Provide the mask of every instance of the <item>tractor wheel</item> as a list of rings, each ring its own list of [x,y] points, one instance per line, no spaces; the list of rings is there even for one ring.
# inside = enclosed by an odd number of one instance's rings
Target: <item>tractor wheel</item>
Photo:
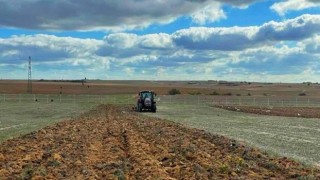
[[[138,105],[138,111],[141,112],[142,112],[142,104],[140,102]]]
[[[156,106],[153,106],[152,108],[152,112],[155,113],[156,113]]]

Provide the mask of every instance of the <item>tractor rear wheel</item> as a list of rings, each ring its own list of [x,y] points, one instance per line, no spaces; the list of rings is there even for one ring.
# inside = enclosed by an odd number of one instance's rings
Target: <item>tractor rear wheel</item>
[[[152,112],[156,113],[156,107],[155,104],[152,108]]]
[[[138,105],[138,111],[141,112],[142,112],[142,104],[140,102]]]

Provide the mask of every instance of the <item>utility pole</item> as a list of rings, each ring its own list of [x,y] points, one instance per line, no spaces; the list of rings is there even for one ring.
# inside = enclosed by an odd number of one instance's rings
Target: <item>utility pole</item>
[[[31,58],[29,55],[28,68],[28,82],[27,93],[33,94],[32,93],[32,78],[31,74],[32,70],[31,63]]]

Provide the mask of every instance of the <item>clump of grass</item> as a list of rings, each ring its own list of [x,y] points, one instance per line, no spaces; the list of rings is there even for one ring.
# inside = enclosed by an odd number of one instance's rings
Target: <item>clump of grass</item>
[[[208,95],[215,95],[213,96],[217,95],[220,95],[218,92],[214,91]]]
[[[302,92],[297,95],[301,96],[305,96],[308,95],[304,92]]]
[[[124,173],[121,169],[117,169],[114,173],[115,176],[117,176],[118,180],[125,180],[126,179]]]
[[[168,91],[169,96],[170,95],[172,95],[181,94],[181,93],[178,89],[174,88]]]
[[[47,166],[51,166],[56,167],[60,165],[60,162],[55,160],[50,160],[49,162],[48,160]]]
[[[197,91],[195,92],[189,92],[189,95],[201,95],[201,92]]]
[[[223,174],[227,174],[229,171],[229,166],[225,164],[221,165],[219,168],[219,172]]]
[[[262,166],[267,169],[274,171],[280,171],[281,169],[277,163],[273,162],[265,162],[267,163],[263,163]]]
[[[22,171],[20,175],[21,179],[31,179],[33,175],[34,171],[34,169],[32,165],[28,164],[25,166],[24,166]]]

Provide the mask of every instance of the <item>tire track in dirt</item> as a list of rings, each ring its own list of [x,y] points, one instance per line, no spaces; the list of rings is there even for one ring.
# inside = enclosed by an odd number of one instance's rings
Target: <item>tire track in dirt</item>
[[[274,158],[254,148],[247,147],[240,143],[220,136],[212,135],[204,131],[189,128],[170,122],[140,115],[131,111],[128,107],[108,106],[101,105],[95,109],[84,114],[73,120],[61,122],[55,125],[24,136],[3,142],[0,147],[0,179],[120,179],[264,179],[288,179],[312,177],[316,179],[320,177],[319,169],[302,167],[299,163],[286,158]]]

